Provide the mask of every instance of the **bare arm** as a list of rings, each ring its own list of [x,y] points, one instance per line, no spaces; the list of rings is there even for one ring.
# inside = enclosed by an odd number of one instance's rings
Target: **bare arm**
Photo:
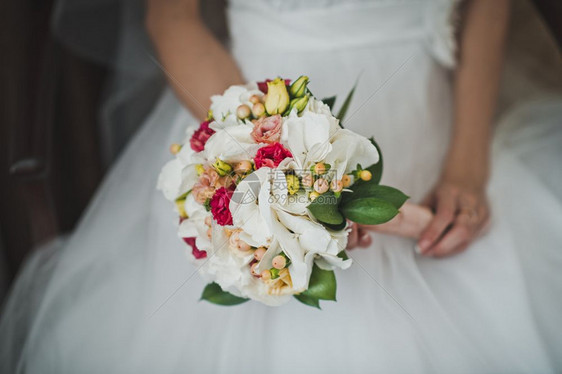
[[[504,41],[507,29],[509,10],[509,0],[468,0],[460,42],[461,52],[455,76],[455,110],[453,135],[449,151],[439,181],[424,203],[432,210],[411,204],[405,204],[397,217],[386,224],[374,226],[360,225],[354,237],[350,234],[350,243],[357,244],[365,231],[372,231],[419,239],[418,245],[422,254],[439,257],[461,252],[485,228],[489,215],[485,192],[489,170],[490,144],[492,133],[491,125],[495,108],[502,63]],[[366,237],[363,242],[368,244]]]
[[[470,0],[467,4],[463,28],[460,43],[461,51],[455,79],[455,111],[453,136],[440,181],[427,201],[437,214],[420,238],[419,245],[424,254],[438,256],[448,255],[463,250],[478,234],[488,220],[488,206],[485,193],[489,170],[490,147],[492,131],[491,126],[494,114],[503,59],[504,46],[509,17],[509,0]]]
[[[456,71],[454,132],[449,155],[449,161],[446,172],[450,175],[454,175],[459,172],[452,169],[456,166],[463,165],[463,174],[469,174],[477,189],[486,184],[489,168],[489,159],[492,122],[495,110],[500,78],[503,62],[504,47],[509,15],[509,0],[473,0],[468,4],[464,29],[461,38],[461,52],[458,67]]]
[[[194,115],[200,119],[205,118],[210,104],[210,95],[222,93],[229,85],[243,83],[243,78],[232,57],[206,28],[199,16],[198,0],[147,0],[147,8],[146,27],[157,51],[160,62],[169,82],[178,97]]]

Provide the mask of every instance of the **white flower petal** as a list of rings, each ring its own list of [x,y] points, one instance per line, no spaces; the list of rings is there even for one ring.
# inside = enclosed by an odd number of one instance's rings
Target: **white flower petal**
[[[250,160],[254,158],[257,151],[260,147],[255,141],[251,135],[253,129],[252,126],[245,124],[232,126],[218,131],[209,138],[206,144],[204,152],[205,156],[209,161],[213,161],[217,158],[229,163],[233,163],[245,160]]]
[[[379,161],[379,156],[375,146],[366,138],[350,131],[345,129],[339,129],[331,139],[332,145],[332,150],[326,157],[325,162],[329,164],[336,170],[338,179],[344,174],[356,169],[358,163],[365,168],[371,166]]]
[[[177,159],[173,159],[164,165],[158,178],[157,189],[161,190],[166,198],[171,201],[175,201],[175,199],[189,191],[197,179],[197,174],[194,165],[184,165]]]
[[[262,168],[247,176],[239,183],[232,197],[229,207],[233,217],[233,225],[240,228],[251,238],[251,242],[260,245],[265,245],[269,243],[271,236],[271,232],[267,222],[267,217],[269,210],[269,202],[267,198],[262,199],[258,198],[265,183],[267,183],[267,178],[271,169],[267,168]],[[262,216],[265,212],[266,217]]]

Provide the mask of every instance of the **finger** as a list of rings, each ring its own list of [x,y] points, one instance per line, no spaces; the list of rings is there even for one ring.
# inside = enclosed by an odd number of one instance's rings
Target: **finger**
[[[351,230],[348,236],[347,250],[348,249],[352,249],[357,246],[358,238],[358,225],[354,222],[351,226]]]
[[[476,227],[470,222],[471,218],[466,214],[460,214],[455,221],[455,225],[433,246],[426,251],[423,255],[439,257],[450,255],[457,252],[462,248],[464,248],[471,242],[475,235]]]
[[[372,242],[372,239],[370,233],[366,230],[365,230],[360,227],[359,226],[358,235],[358,243],[360,247],[365,248],[370,246]]]
[[[456,208],[456,197],[449,191],[439,194],[437,201],[437,210],[434,217],[426,229],[422,233],[418,245],[423,253],[435,244],[453,221]]]

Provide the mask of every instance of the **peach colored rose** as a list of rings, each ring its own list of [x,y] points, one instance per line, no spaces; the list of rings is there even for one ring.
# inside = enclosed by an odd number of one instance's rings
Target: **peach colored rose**
[[[196,202],[200,204],[203,204],[214,195],[215,190],[214,188],[200,183],[196,183],[192,189],[192,193]]]
[[[274,143],[279,141],[281,133],[282,117],[278,114],[273,116],[267,117],[263,117],[255,121],[253,130],[251,134],[256,142],[261,143]]]

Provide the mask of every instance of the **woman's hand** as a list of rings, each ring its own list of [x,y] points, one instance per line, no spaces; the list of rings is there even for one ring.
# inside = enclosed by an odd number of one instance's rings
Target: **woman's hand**
[[[348,250],[357,246],[362,247],[368,247],[371,243],[371,239],[370,232],[374,232],[400,236],[409,238],[418,239],[423,231],[434,217],[431,211],[426,207],[410,203],[405,203],[400,210],[399,214],[395,218],[388,222],[380,225],[359,225],[354,222],[348,240]]]
[[[436,214],[420,237],[418,244],[420,253],[427,256],[443,257],[461,252],[485,229],[489,221],[489,208],[485,191],[486,182],[473,182],[479,178],[467,177],[471,174],[461,172],[458,174],[464,174],[468,180],[462,181],[462,178],[444,177],[430,193],[424,203]]]
[[[358,223],[349,222],[351,225],[351,230],[348,237],[347,248],[345,248],[349,250],[358,247],[364,248],[368,247],[372,243],[372,239],[368,231],[360,226]]]

